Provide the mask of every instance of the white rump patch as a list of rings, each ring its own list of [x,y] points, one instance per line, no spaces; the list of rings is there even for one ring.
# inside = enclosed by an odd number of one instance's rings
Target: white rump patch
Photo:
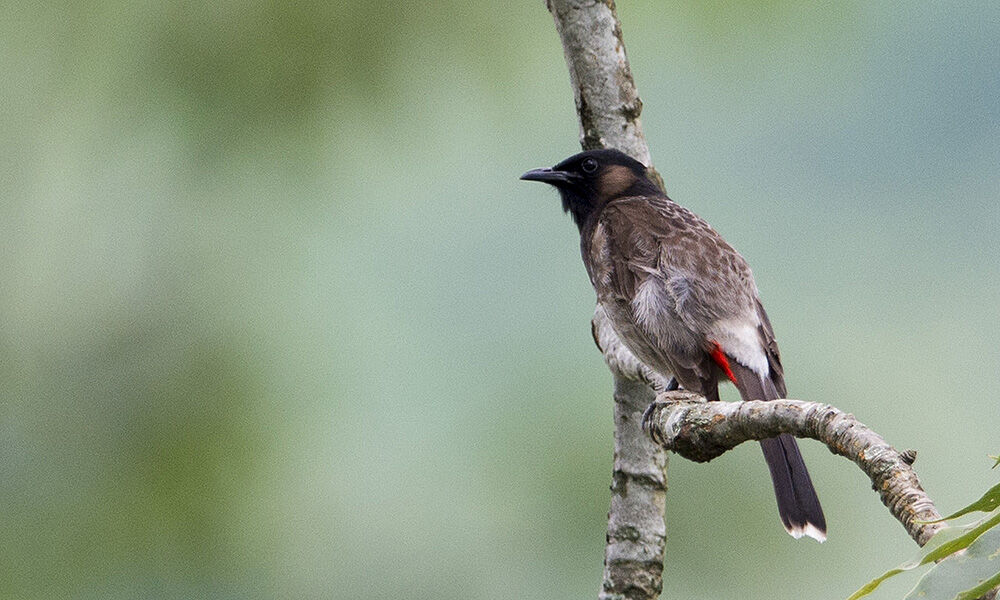
[[[768,359],[763,347],[758,330],[760,323],[759,319],[756,315],[751,313],[742,317],[720,320],[713,323],[710,340],[717,342],[723,351],[763,378],[769,376],[770,369]]]

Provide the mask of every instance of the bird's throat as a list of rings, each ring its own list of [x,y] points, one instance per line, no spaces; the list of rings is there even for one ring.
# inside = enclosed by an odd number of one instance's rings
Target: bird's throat
[[[559,190],[561,195],[563,208],[565,212],[570,213],[579,230],[582,230],[587,219],[595,211],[595,206],[591,199],[574,191],[576,190],[564,188]]]

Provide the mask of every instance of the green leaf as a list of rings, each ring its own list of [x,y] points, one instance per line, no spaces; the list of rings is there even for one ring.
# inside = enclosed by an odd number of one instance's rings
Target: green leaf
[[[991,512],[1000,506],[1000,484],[997,484],[985,493],[980,499],[952,514],[934,522],[954,519],[974,511],[987,512]]]
[[[921,550],[921,554],[915,559],[899,566],[886,572],[877,578],[870,581],[848,598],[848,600],[856,600],[873,592],[881,583],[890,578],[901,573],[914,569],[923,565],[923,557],[925,553],[937,548],[949,541],[958,538],[965,529],[958,527],[946,527],[938,532],[934,536]]]
[[[998,584],[1000,575],[1000,528],[995,527],[985,533],[969,546],[966,552],[954,555],[936,564],[924,574],[913,590],[907,595],[905,600],[974,600]]]
[[[856,600],[869,594],[873,591],[883,582],[893,576],[942,559],[968,547],[985,533],[1000,523],[1000,513],[996,513],[975,524],[964,527],[947,527],[938,532],[928,543],[924,548],[922,556],[915,560],[904,564],[883,574],[869,582],[850,596],[847,600]]]
[[[960,593],[955,600],[976,600],[1000,584],[1000,573],[997,574],[975,587]]]
[[[984,533],[998,524],[1000,524],[1000,512],[991,517],[980,522],[972,527],[965,533],[954,539],[947,541],[933,549],[929,552],[921,559],[920,564],[927,564],[944,558],[960,550],[967,548]]]
[[[870,581],[850,596],[847,600],[856,600],[871,593],[883,582],[889,578],[912,568],[920,565],[912,565],[914,566],[902,567],[893,569],[885,573],[877,578]]]
[[[992,468],[997,468],[995,467],[1000,466],[1000,455],[996,456],[989,456],[989,458],[993,459],[996,461]]]

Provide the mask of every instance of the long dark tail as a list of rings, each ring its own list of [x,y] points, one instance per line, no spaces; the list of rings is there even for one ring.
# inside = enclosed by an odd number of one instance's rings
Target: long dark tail
[[[819,500],[795,438],[787,434],[783,434],[778,437],[762,440],[760,444],[769,468],[777,502],[779,515],[787,532],[797,539],[806,535],[823,542],[826,538],[826,522]],[[729,363],[733,372],[735,382],[743,400],[773,400],[781,397],[770,378],[763,378],[730,358]]]

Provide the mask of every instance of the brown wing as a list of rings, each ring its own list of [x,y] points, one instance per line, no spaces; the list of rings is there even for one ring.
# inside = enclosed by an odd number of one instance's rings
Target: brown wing
[[[653,229],[647,226],[656,216],[644,213],[634,214],[634,210],[605,209],[597,220],[586,227],[581,240],[584,259],[599,301],[604,307],[619,337],[640,360],[665,376],[673,374],[691,389],[690,383],[702,375],[701,357],[694,358],[680,354],[669,340],[675,332],[667,328],[673,322],[680,322],[675,312],[675,303],[659,277],[661,258],[660,246]],[[691,370],[696,370],[698,377],[685,375]],[[692,344],[689,339],[685,345],[689,348]],[[656,289],[649,287],[649,283],[655,284]]]
[[[628,276],[618,284],[628,298],[633,298],[639,284],[651,275],[662,279],[673,300],[676,315],[693,331],[707,333],[715,322],[751,314],[755,311],[757,294],[751,271],[745,260],[713,229],[697,215],[665,198],[646,197],[617,200],[603,209],[601,219],[610,231],[611,254],[627,261]],[[626,269],[615,269],[621,276]]]

